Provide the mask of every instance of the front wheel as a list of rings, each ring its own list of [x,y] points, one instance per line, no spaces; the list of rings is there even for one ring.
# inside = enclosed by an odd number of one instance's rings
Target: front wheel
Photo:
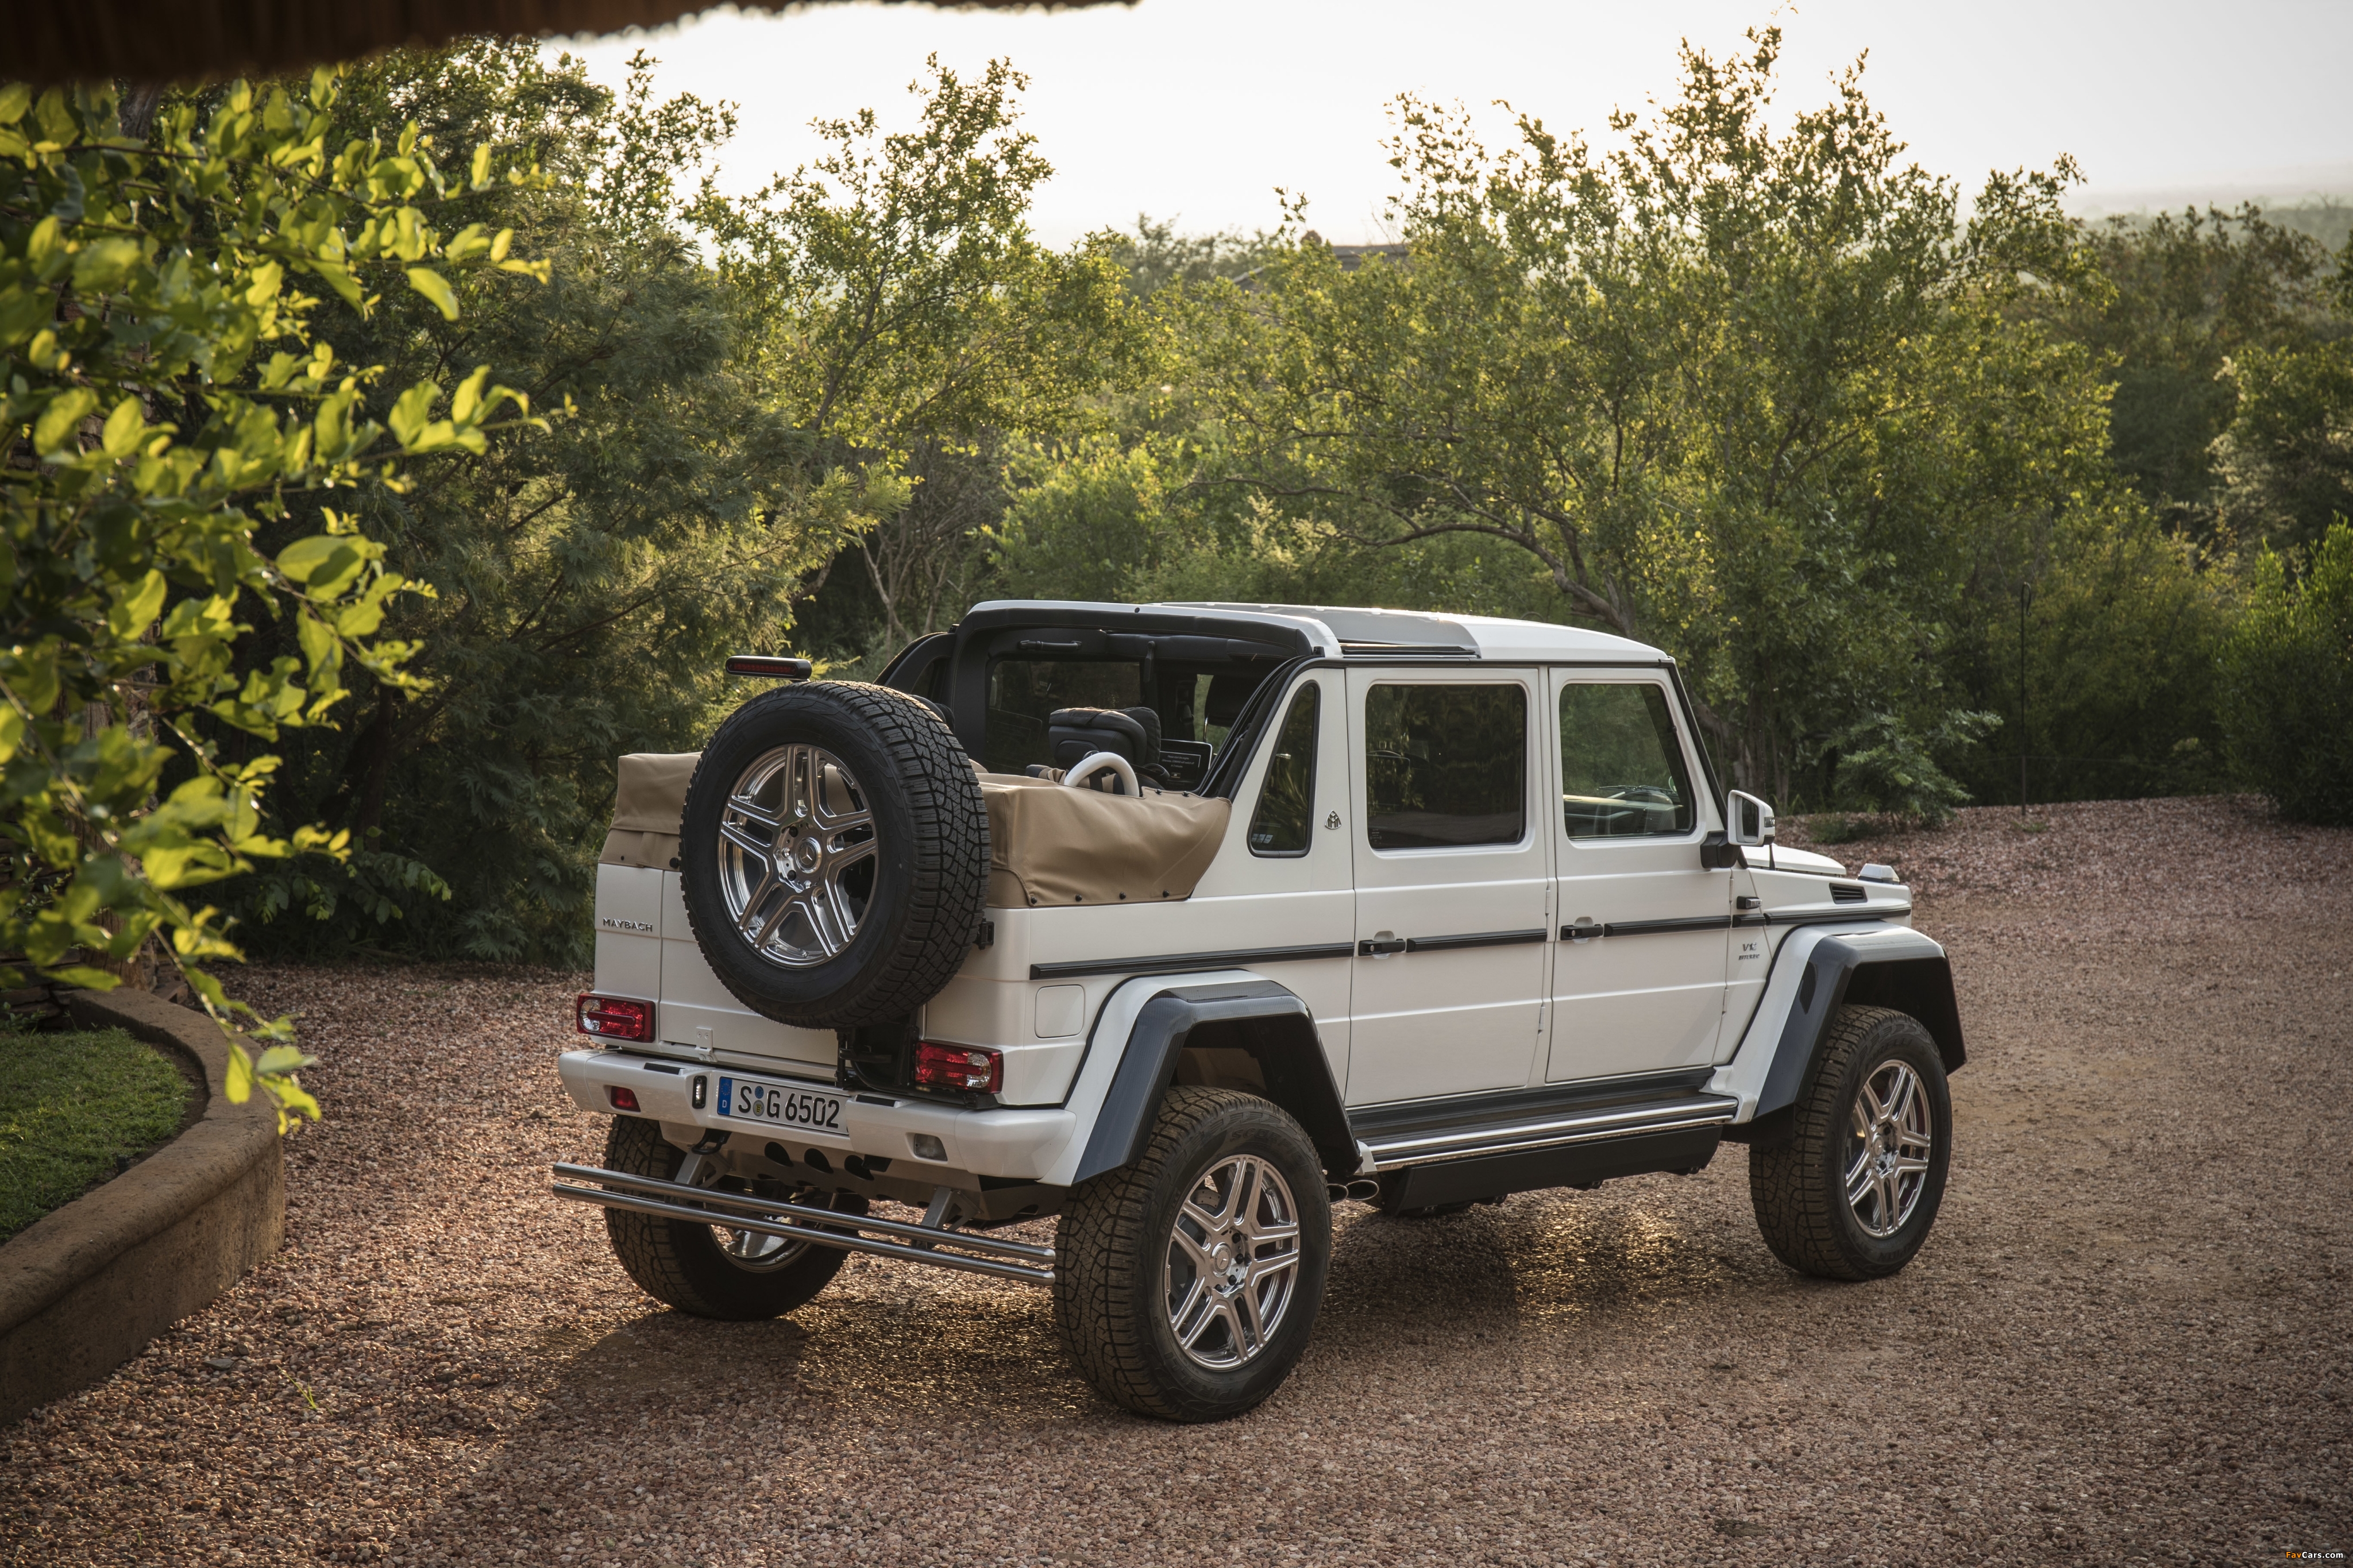
[[[1330,1258],[1330,1212],[1324,1175],[1312,1142],[1291,1115],[1260,1098],[1228,1090],[1182,1085],[1170,1089],[1145,1153],[1135,1164],[1092,1179],[1071,1191],[1059,1225],[1054,1296],[1057,1323],[1068,1354],[1104,1396],[1139,1414],[1184,1422],[1219,1421],[1253,1408],[1279,1386],[1303,1352],[1323,1293]]]
[[[1905,1268],[1924,1243],[1939,1208],[1951,1152],[1951,1105],[1942,1060],[1933,1039],[1916,1019],[1883,1007],[1847,1006],[1833,1020],[1813,1078],[1795,1103],[1793,1135],[1786,1147],[1750,1150],[1752,1205],[1767,1244],[1784,1263],[1810,1275],[1850,1281],[1883,1278]]]

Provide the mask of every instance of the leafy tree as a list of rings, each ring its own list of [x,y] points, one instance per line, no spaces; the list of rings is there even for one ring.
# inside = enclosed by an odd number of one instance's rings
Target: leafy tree
[[[2232,214],[2212,208],[2142,218],[2118,217],[2085,230],[2083,240],[2099,285],[2022,300],[2059,335],[2100,355],[2112,387],[2109,452],[2114,465],[2170,528],[2206,541],[2217,537],[2215,443],[2233,424],[2248,378],[2236,367],[2276,363],[2275,356],[2308,342],[2324,324],[2327,253],[2314,238],[2274,222],[2251,203]]]
[[[2312,548],[2334,521],[2353,519],[2353,240],[2348,240],[2327,290],[2334,312],[2325,326],[2287,345],[2253,347],[2227,363],[2221,380],[2236,396],[2235,418],[2212,449],[2223,489],[2220,510],[2226,527],[2240,537],[2286,550]]]
[[[1765,30],[1744,59],[1685,51],[1682,93],[1650,119],[1615,118],[1624,146],[1605,156],[1524,116],[1517,147],[1491,155],[1461,119],[1406,100],[1396,158],[1409,181],[1399,206],[1410,262],[1345,269],[1321,246],[1297,244],[1240,288],[1187,289],[1176,324],[1193,355],[1192,385],[1231,458],[1221,480],[1273,500],[1312,505],[1343,536],[1379,550],[1466,535],[1525,552],[1551,581],[1560,612],[1670,647],[1686,660],[1740,779],[1787,796],[1800,758],[1852,722],[1893,713],[1916,735],[1956,733],[1939,663],[1953,610],[1989,532],[2014,539],[2100,484],[2101,394],[2087,355],[2018,322],[2012,307],[2031,290],[2070,288],[2083,269],[2058,198],[2071,170],[1990,177],[1964,221],[1957,187],[1911,164],[1850,71],[1828,105],[1767,128],[1779,34]]]
[[[657,101],[643,58],[618,98],[589,82],[575,60],[544,61],[531,45],[479,42],[446,51],[388,54],[358,68],[339,110],[354,134],[411,119],[455,140],[489,136],[531,148],[547,175],[538,187],[470,193],[468,216],[512,230],[554,267],[546,285],[498,277],[468,280],[458,321],[403,305],[322,321],[344,353],[391,363],[396,380],[444,363],[488,361],[555,415],[548,430],[497,443],[399,491],[374,487],[354,502],[394,568],[434,591],[394,606],[387,628],[412,645],[420,695],[361,681],[358,722],[295,750],[282,793],[287,811],[349,832],[355,851],[343,867],[302,859],[267,868],[232,889],[237,910],[278,952],[338,951],[356,942],[484,958],[577,960],[585,952],[595,865],[618,752],[691,749],[725,694],[724,654],[782,642],[804,580],[899,492],[813,477],[810,442],[771,405],[751,364],[743,302],[696,253],[686,230],[696,175],[732,126],[726,111],[688,98]]]
[[[856,542],[891,647],[955,616],[979,562],[977,534],[996,505],[965,460],[984,458],[996,439],[1066,430],[1082,416],[1087,398],[1142,350],[1141,322],[1128,303],[1121,268],[1100,241],[1062,255],[1039,245],[1027,227],[1031,193],[1052,171],[1019,121],[1016,96],[1028,80],[999,59],[969,83],[932,59],[930,80],[910,88],[922,103],[915,129],[884,135],[874,111],[817,125],[832,151],[744,201],[729,201],[706,184],[694,215],[715,244],[719,274],[749,303],[766,395],[814,442],[813,462],[830,475],[902,474],[920,457],[922,483]]]
[[[1242,278],[1271,260],[1282,243],[1280,236],[1261,231],[1249,236],[1230,230],[1207,234],[1186,234],[1178,231],[1173,220],[1158,220],[1139,212],[1133,235],[1116,230],[1097,237],[1102,253],[1125,270],[1130,293],[1144,300],[1176,283],[1201,284],[1219,279]]]
[[[232,1018],[242,1013],[204,963],[240,956],[219,911],[189,894],[299,849],[340,857],[349,838],[306,824],[281,837],[262,831],[263,799],[280,757],[259,748],[332,721],[353,678],[413,692],[412,646],[385,631],[385,616],[409,585],[355,517],[361,486],[396,494],[409,483],[392,456],[484,451],[501,405],[524,399],[454,359],[410,384],[341,354],[317,329],[328,299],[360,319],[406,300],[454,320],[461,288],[486,273],[544,274],[511,253],[512,235],[474,224],[443,229],[459,193],[530,184],[527,172],[501,175],[490,144],[474,149],[469,176],[451,183],[416,126],[382,138],[335,138],[336,74],[321,70],[300,90],[237,85],[166,105],[146,139],[124,135],[111,91],[0,86],[0,414],[9,445],[0,473],[0,577],[8,624],[0,658],[0,830],[11,857],[0,911],[7,984],[26,973],[104,989],[139,973],[153,939],[232,1037],[231,1097],[245,1099],[258,1077],[288,1120],[317,1110],[293,1076],[302,1058],[281,1019],[254,1031],[275,1044],[252,1055]],[[238,656],[259,624],[278,629],[281,652],[259,663]],[[265,549],[263,539],[300,506],[313,525]],[[179,781],[159,798],[158,784],[176,759]],[[248,742],[225,754],[221,733]]]
[[[2232,758],[2291,820],[2353,826],[2353,526],[2339,521],[2310,552],[2292,558],[2265,549],[2254,562],[2248,610],[2224,647],[2221,710]]]

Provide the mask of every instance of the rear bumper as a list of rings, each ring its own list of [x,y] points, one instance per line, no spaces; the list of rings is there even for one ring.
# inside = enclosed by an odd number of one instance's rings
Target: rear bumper
[[[836,1163],[845,1155],[887,1159],[892,1174],[920,1178],[928,1172],[948,1182],[955,1173],[1030,1182],[1044,1181],[1077,1135],[1078,1119],[1070,1110],[1056,1108],[972,1110],[839,1089],[828,1080],[797,1078],[780,1072],[657,1060],[617,1051],[575,1051],[559,1057],[559,1075],[569,1097],[584,1110],[612,1115],[609,1089],[625,1088],[636,1096],[639,1114],[670,1127],[716,1131],[783,1145],[798,1161],[811,1149]],[[839,1135],[724,1116],[717,1112],[717,1079],[722,1077],[833,1095],[843,1100]],[[939,1140],[944,1158],[928,1160],[914,1148],[917,1134]],[[693,1104],[696,1079],[706,1079],[703,1106]]]

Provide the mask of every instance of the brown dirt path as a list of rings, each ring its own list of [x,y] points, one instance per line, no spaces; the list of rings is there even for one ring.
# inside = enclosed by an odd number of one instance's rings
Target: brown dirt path
[[[2033,835],[1989,809],[1938,835],[1834,847],[1847,861],[1894,858],[1922,887],[1921,924],[1953,949],[1974,1059],[1955,1080],[1958,1152],[1940,1227],[1906,1274],[1872,1286],[1823,1285],[1783,1270],[1756,1237],[1736,1146],[1697,1178],[1645,1178],[1409,1225],[1346,1208],[1324,1317],[1299,1375],[1257,1414],[1215,1428],[1151,1426],[1106,1408],[1062,1366],[1039,1293],[860,1262],[793,1321],[715,1326],[656,1308],[608,1260],[597,1217],[545,1198],[547,1163],[596,1152],[600,1131],[554,1091],[572,977],[457,970],[258,971],[245,987],[264,1008],[301,1010],[332,1120],[293,1144],[289,1250],[101,1386],[0,1434],[0,1563],[1911,1563],[2279,1561],[2287,1549],[2353,1551],[2353,834],[2283,830],[2242,801],[2051,807]]]

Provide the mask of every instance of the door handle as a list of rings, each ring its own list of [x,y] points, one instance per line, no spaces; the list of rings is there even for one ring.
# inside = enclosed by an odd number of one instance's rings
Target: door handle
[[[1383,932],[1374,937],[1362,940],[1357,950],[1362,956],[1385,957],[1406,951],[1408,944],[1405,939],[1395,937],[1392,933]]]

